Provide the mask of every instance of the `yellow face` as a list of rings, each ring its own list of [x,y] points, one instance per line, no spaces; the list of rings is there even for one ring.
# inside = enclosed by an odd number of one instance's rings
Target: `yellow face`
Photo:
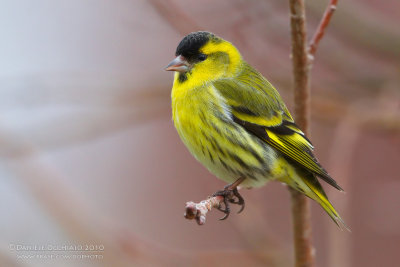
[[[200,52],[208,57],[204,60],[197,63],[193,65],[192,71],[193,75],[197,75],[197,72],[200,76],[197,78],[204,80],[213,80],[217,78],[226,77],[230,77],[235,74],[240,61],[241,57],[237,49],[230,43],[221,39],[221,42],[215,43],[211,41],[205,44],[204,47],[200,48]]]
[[[228,78],[234,76],[239,69],[241,62],[241,56],[238,50],[230,43],[220,38],[213,35],[198,48],[192,49],[193,45],[180,52],[178,46],[176,62],[179,57],[179,59],[181,64],[174,62],[181,67],[166,69],[169,70],[175,70],[174,88],[183,87],[187,89],[197,87],[220,78]]]

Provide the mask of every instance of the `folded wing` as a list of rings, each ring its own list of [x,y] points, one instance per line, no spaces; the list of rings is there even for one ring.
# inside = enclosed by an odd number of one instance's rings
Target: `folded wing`
[[[313,147],[311,143],[304,134],[294,122],[289,112],[280,97],[278,93],[269,82],[264,79],[261,75],[249,66],[245,70],[243,74],[238,76],[237,79],[225,79],[214,82],[214,86],[226,101],[226,104],[230,106],[233,120],[249,132],[258,137],[285,155],[285,157],[293,161],[318,176],[331,185],[339,190],[343,190],[319,163],[313,154]]]

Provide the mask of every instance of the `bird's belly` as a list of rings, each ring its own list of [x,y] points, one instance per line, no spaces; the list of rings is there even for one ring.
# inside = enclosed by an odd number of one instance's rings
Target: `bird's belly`
[[[229,183],[231,183],[241,177],[247,178],[242,186],[253,187],[263,186],[268,180],[272,179],[270,169],[274,164],[277,158],[276,151],[259,139],[245,130],[230,119],[220,112],[215,110],[207,114],[198,109],[194,109],[190,112],[182,112],[182,109],[176,109],[174,119],[175,126],[182,140],[194,157],[199,161],[211,172],[219,178]]]

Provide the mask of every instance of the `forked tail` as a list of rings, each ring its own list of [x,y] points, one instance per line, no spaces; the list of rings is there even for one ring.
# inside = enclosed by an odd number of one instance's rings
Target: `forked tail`
[[[332,219],[338,226],[341,230],[345,229],[349,231],[351,231],[350,230],[344,222],[340,216],[329,201],[328,198],[323,189],[317,178],[312,174],[308,175],[304,176],[306,177],[302,177],[302,181],[306,184],[309,190],[304,190],[306,195],[319,203]]]

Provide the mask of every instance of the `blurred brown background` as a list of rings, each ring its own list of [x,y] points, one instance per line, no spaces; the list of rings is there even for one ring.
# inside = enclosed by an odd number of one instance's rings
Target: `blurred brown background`
[[[245,211],[222,222],[217,220],[221,215],[217,210],[210,213],[203,227],[182,218],[185,201],[199,201],[224,186],[193,158],[180,141],[171,121],[170,92],[173,76],[162,69],[174,56],[176,46],[183,36],[191,31],[209,30],[234,43],[247,61],[264,74],[278,88],[290,109],[293,104],[288,5],[288,1],[246,1],[122,0],[18,1],[4,0],[0,12],[0,156],[0,266],[293,266],[289,193],[281,184],[271,183],[262,189],[242,190],[247,203]],[[316,56],[312,74],[312,138],[319,160],[346,191],[344,195],[325,185],[328,195],[353,232],[341,232],[319,206],[312,203],[313,234],[318,266],[365,266],[397,266],[400,243],[400,64],[399,0],[341,1]],[[309,0],[307,6],[309,35],[313,33],[328,1]],[[97,244],[97,251],[75,252],[59,246]],[[71,259],[74,254],[91,257]]]

